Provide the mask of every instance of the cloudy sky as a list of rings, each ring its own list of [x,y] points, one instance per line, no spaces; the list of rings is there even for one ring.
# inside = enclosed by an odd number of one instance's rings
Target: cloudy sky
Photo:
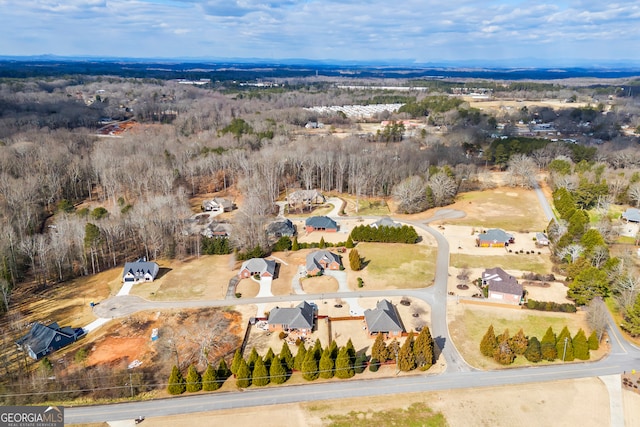
[[[521,58],[538,58],[542,65],[572,65],[585,60],[600,63],[625,60],[640,61],[640,2],[626,0],[609,2],[602,0],[540,0],[535,2],[510,0],[367,0],[162,0],[0,0],[0,55],[41,55],[132,57],[141,58],[261,58],[274,59],[295,58],[369,61],[396,59],[419,62],[459,62],[473,60],[499,62],[506,66],[516,66]]]

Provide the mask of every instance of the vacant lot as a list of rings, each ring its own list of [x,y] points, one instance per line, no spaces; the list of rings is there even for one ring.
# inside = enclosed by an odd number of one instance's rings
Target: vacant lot
[[[359,254],[364,260],[365,266],[363,270],[349,273],[349,280],[351,287],[355,288],[358,276],[364,280],[365,289],[383,289],[414,288],[429,286],[433,283],[435,272],[435,261],[437,254],[437,249],[420,244],[415,245],[388,243],[383,244],[375,243],[359,243],[356,248]]]
[[[502,367],[492,359],[482,356],[479,349],[480,343],[489,326],[493,324],[496,335],[503,333],[505,329],[509,329],[510,335],[514,335],[522,328],[526,336],[532,337],[536,336],[540,341],[550,325],[556,334],[559,334],[563,327],[567,326],[573,337],[581,327],[588,336],[591,332],[587,325],[584,312],[570,314],[542,312],[527,310],[519,307],[509,308],[488,304],[479,305],[461,302],[457,304],[453,303],[448,305],[449,328],[451,337],[462,356],[470,365],[483,369],[494,369]],[[601,358],[605,353],[607,349],[602,346],[600,350],[591,353],[592,359]],[[512,366],[524,365],[528,363],[524,357],[518,356]],[[553,362],[541,362],[537,365],[543,365]]]

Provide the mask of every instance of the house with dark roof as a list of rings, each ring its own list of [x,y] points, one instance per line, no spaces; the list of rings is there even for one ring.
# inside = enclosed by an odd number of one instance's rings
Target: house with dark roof
[[[364,313],[366,326],[369,336],[374,336],[380,333],[384,334],[388,337],[396,337],[401,336],[405,329],[395,306],[389,301],[385,299],[377,302],[375,309],[367,309]]]
[[[201,233],[204,236],[210,238],[227,238],[231,235],[232,228],[231,224],[227,223],[219,222],[213,222],[207,226]]]
[[[159,271],[159,267],[157,263],[153,262],[148,262],[143,259],[137,260],[139,261],[125,263],[123,274],[123,281],[136,283],[145,282],[151,282],[156,278]]]
[[[326,216],[315,216],[306,219],[305,224],[305,229],[308,234],[314,231],[319,231],[338,232],[338,226],[336,221]]]
[[[268,237],[275,240],[280,238],[284,236],[292,237],[296,235],[297,233],[295,225],[293,224],[291,220],[285,218],[273,222],[268,225],[266,231]]]
[[[640,210],[636,208],[629,208],[624,212],[622,213],[621,217],[627,222],[629,222],[640,223]]]
[[[342,263],[340,256],[328,250],[319,250],[309,253],[306,257],[306,264],[305,266],[307,274],[313,276],[325,270],[340,270]]]
[[[490,229],[483,233],[480,233],[476,239],[476,246],[483,247],[504,247],[510,244],[515,242],[514,236],[500,229]]]
[[[516,278],[512,276],[499,267],[487,269],[482,273],[482,285],[488,287],[488,299],[495,300],[506,303],[516,304],[520,304],[524,293],[523,285],[519,284]]]
[[[273,278],[275,274],[276,262],[272,260],[267,260],[263,258],[253,258],[243,262],[239,274],[239,278],[246,278],[257,275],[260,277],[269,277]]]
[[[376,228],[386,226],[384,227],[389,227],[398,228],[402,227],[402,224],[393,221],[391,218],[387,217],[383,217],[371,224],[371,227]]]
[[[61,327],[55,322],[47,326],[37,322],[32,327],[29,333],[17,340],[16,343],[19,349],[27,353],[32,359],[37,360],[51,353],[76,341],[85,335],[86,331],[82,328]]]
[[[312,305],[305,301],[304,301],[294,308],[284,308],[276,307],[269,312],[268,323],[270,331],[282,330],[287,331],[295,330],[303,333],[312,332],[315,324],[315,318],[316,310]]]

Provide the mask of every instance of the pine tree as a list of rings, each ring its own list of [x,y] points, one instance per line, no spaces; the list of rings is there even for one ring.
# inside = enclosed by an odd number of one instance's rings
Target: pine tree
[[[251,372],[247,363],[243,358],[240,359],[236,373],[236,386],[240,388],[248,388],[251,384]]]
[[[522,327],[515,336],[511,337],[510,344],[511,348],[516,355],[523,355],[528,347],[528,340],[524,334]]]
[[[319,362],[319,376],[326,379],[334,377],[334,362],[331,356],[331,351],[328,346],[323,352]]]
[[[202,377],[202,389],[205,391],[212,391],[216,390],[220,387],[220,383],[218,381],[218,371],[212,365],[208,365]]]
[[[168,382],[168,387],[167,389],[169,394],[176,395],[184,393],[186,389],[185,381],[177,366],[174,365],[170,376]]]
[[[345,244],[345,248],[349,249],[354,248],[354,243],[351,237],[351,235],[350,233]]]
[[[271,362],[270,370],[269,371],[270,379],[273,384],[283,384],[287,379],[287,369],[279,357],[275,357]]]
[[[292,354],[288,344],[284,341],[281,350],[279,354],[279,358],[283,365],[286,371],[291,371],[294,366],[294,358]]]
[[[294,357],[293,369],[300,371],[302,370],[302,366],[304,362],[306,355],[307,351],[303,341],[302,341],[298,347],[298,349],[295,358]]]
[[[590,360],[589,345],[585,332],[581,328],[579,330],[573,339],[573,345],[574,355],[576,359],[583,360]]]
[[[350,250],[349,257],[350,267],[353,271],[357,271],[361,270],[362,266],[361,261],[362,261],[358,252],[356,248]]]
[[[220,380],[224,381],[225,380],[232,374],[230,369],[228,367],[226,362],[224,358],[221,358],[217,369],[217,376]]]
[[[321,343],[319,339],[316,339],[314,346],[311,350],[312,354],[316,361],[319,361],[322,355],[323,351],[323,349]]]
[[[231,372],[235,375],[237,375],[237,370],[241,360],[243,359],[242,354],[240,348],[238,348],[234,354],[234,357],[232,361],[231,368]]]
[[[527,360],[531,362],[536,363],[542,360],[541,346],[539,341],[537,337],[533,337],[529,340],[529,344],[526,351],[525,351],[524,355]]]
[[[564,361],[572,361],[575,359],[573,345],[571,336],[569,331],[567,327],[565,326],[557,337],[556,346],[557,357],[562,359]]]
[[[413,332],[410,332],[402,346],[398,354],[398,369],[402,371],[410,371],[416,368],[416,359],[413,348],[414,344]]]
[[[291,251],[297,251],[299,250],[299,246],[297,238],[297,236],[294,236],[292,243]]]
[[[260,358],[260,356],[254,346],[251,351],[248,359],[247,362],[248,365],[250,370],[253,371],[254,366],[256,361]]]
[[[187,375],[186,380],[186,392],[196,392],[202,390],[202,380],[200,375],[194,365],[190,365]]]
[[[430,369],[434,361],[434,343],[429,328],[425,325],[418,335],[414,344],[414,352],[416,359],[417,366],[424,370]]]
[[[339,349],[335,340],[331,342],[331,343],[329,346],[330,355],[335,364]]]
[[[319,244],[318,248],[323,249],[326,247],[326,243],[323,237],[321,237]]]
[[[550,361],[556,360],[557,356],[556,341],[556,337],[551,327],[549,327],[541,341],[541,352],[543,359]]]
[[[487,357],[493,357],[495,351],[497,347],[497,341],[493,326],[494,325],[490,325],[487,331],[483,337],[480,344],[480,348],[481,354]]]
[[[504,333],[497,337],[497,346],[494,352],[494,359],[499,363],[503,365],[507,365],[511,364],[515,360],[516,354],[512,349],[510,345],[509,332],[507,328]]]
[[[364,352],[357,355],[356,358],[354,366],[354,370],[355,374],[361,374],[365,370],[367,365],[368,359],[367,355]]]
[[[598,350],[599,346],[599,341],[595,329],[590,335],[588,339],[589,349],[590,350]]]
[[[356,351],[354,346],[351,340],[351,338],[349,338],[345,346],[346,349],[349,356],[351,365],[353,366],[356,356]]]
[[[302,370],[301,368],[303,378],[309,381],[312,381],[318,378],[319,373],[318,370],[318,363],[314,356],[314,352],[312,348],[306,354],[305,359],[302,365]]]
[[[387,360],[387,349],[383,333],[378,333],[375,340],[371,350],[372,359],[373,358],[383,362]]]
[[[640,334],[640,294],[638,294],[632,307],[625,312],[624,320],[621,325],[626,331],[635,336]]]
[[[341,347],[338,352],[335,364],[335,376],[338,378],[345,379],[353,377],[355,375],[348,351],[346,347]]]
[[[269,382],[269,376],[267,368],[262,358],[260,356],[255,362],[253,371],[252,376],[252,384],[259,387],[266,386]]]

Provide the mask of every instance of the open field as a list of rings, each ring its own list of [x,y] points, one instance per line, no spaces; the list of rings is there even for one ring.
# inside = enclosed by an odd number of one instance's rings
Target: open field
[[[548,256],[519,254],[489,255],[482,256],[476,255],[452,254],[450,260],[451,267],[461,268],[465,267],[474,268],[487,268],[500,267],[504,269],[517,270],[525,272],[531,272],[543,274],[551,272],[552,263],[548,260]],[[490,248],[481,248],[485,250]]]
[[[415,245],[390,243],[380,244],[362,242],[358,244],[356,248],[359,254],[365,261],[366,265],[363,270],[349,273],[349,283],[355,289],[358,276],[364,280],[365,288],[370,290],[381,289],[416,288],[430,286],[433,282],[435,271],[435,261],[437,253],[437,249],[420,244]]]
[[[560,313],[542,312],[524,309],[520,307],[507,308],[493,304],[474,304],[461,301],[458,303],[450,303],[448,307],[449,329],[451,337],[462,356],[469,365],[482,369],[496,369],[502,367],[492,359],[482,356],[479,349],[480,343],[489,326],[493,324],[496,335],[503,333],[505,329],[509,329],[510,335],[514,335],[522,328],[526,336],[531,337],[536,336],[540,341],[550,325],[556,334],[559,334],[563,327],[567,326],[573,337],[581,327],[588,336],[591,332],[587,325],[584,312],[570,314]],[[599,350],[591,352],[591,359],[598,359],[604,356],[608,349],[602,344]],[[512,366],[521,366],[529,363],[524,357],[518,356]],[[543,362],[536,364],[540,366],[551,363],[563,363],[561,362]]]
[[[257,418],[263,427],[298,426],[318,427],[331,426],[368,426],[375,427],[391,425],[396,426],[440,426],[444,424],[426,424],[426,420],[433,415],[428,411],[406,411],[412,404],[423,404],[436,414],[441,413],[449,427],[485,426],[502,427],[547,425],[554,426],[579,425],[583,427],[600,427],[610,425],[609,395],[606,387],[599,378],[581,379],[498,387],[494,388],[453,390],[449,391],[378,396],[291,404],[276,405],[163,417],[150,417],[144,422],[155,427],[172,427],[186,423],[190,425],[226,425],[232,422],[235,427],[255,427]],[[622,390],[623,408],[627,425],[640,418],[640,395],[627,390]],[[105,423],[84,424],[82,427],[106,427]],[[380,416],[387,411],[392,411],[397,415],[392,418]],[[116,427],[126,427],[128,423],[112,425]],[[387,421],[394,421],[394,424],[383,424]],[[406,410],[400,416],[399,409]]]

